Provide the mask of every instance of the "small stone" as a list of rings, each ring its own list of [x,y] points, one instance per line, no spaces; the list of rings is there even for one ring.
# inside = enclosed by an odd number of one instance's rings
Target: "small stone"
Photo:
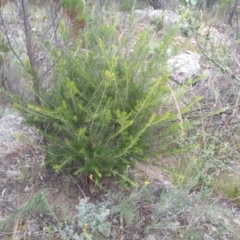
[[[24,189],[24,192],[28,193],[29,192],[33,189],[28,186],[27,185]]]
[[[112,218],[112,224],[114,225],[118,225],[119,224],[118,220],[114,218],[113,220]]]
[[[107,217],[110,213],[110,209],[105,209],[105,214]]]
[[[171,230],[174,232],[177,232],[178,231],[181,224],[179,223],[181,222],[176,221],[174,222],[169,226],[171,226]]]
[[[236,224],[240,225],[240,219],[235,219],[232,221]]]
[[[20,176],[20,172],[11,170],[7,170],[6,174],[8,178],[14,178]]]
[[[140,238],[139,234],[134,234],[134,239],[139,240],[137,239],[141,239]]]
[[[213,226],[211,226],[211,230],[212,232],[216,232],[217,230],[217,228]]]

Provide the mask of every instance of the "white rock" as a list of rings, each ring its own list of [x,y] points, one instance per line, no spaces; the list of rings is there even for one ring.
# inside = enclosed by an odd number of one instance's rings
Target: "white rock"
[[[212,27],[207,27],[203,29],[200,33],[203,37],[208,37],[210,42],[212,42],[215,46],[222,45],[226,45],[228,42],[226,37],[224,36],[226,35],[221,34],[216,28]]]
[[[182,84],[186,82],[188,80],[201,75],[200,59],[200,55],[196,53],[189,51],[187,51],[179,55],[171,57],[168,61],[169,70],[171,75],[171,79],[175,82]]]
[[[24,192],[28,193],[29,192],[33,189],[32,188],[28,186],[27,186],[24,188]]]
[[[240,227],[240,219],[234,219],[233,221],[234,223],[239,225]]]
[[[176,221],[174,223],[173,221],[170,225],[170,229],[174,232],[177,232],[178,231],[181,224],[179,223],[181,222]]]
[[[20,176],[20,172],[11,170],[7,170],[6,174],[8,178],[14,178]]]

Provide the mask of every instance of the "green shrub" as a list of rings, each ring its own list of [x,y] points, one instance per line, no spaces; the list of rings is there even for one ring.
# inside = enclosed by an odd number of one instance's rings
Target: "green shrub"
[[[130,0],[124,0],[120,5],[119,7],[120,11],[129,12],[130,12],[133,6],[133,2]]]
[[[85,1],[83,0],[61,0],[61,3],[64,9],[66,9],[70,11],[79,12],[83,12],[85,7]]]
[[[125,180],[126,167],[133,166],[136,161],[146,161],[148,157],[152,156],[158,153],[167,154],[174,151],[179,140],[178,135],[182,136],[184,122],[179,123],[178,119],[181,109],[175,105],[179,95],[174,93],[168,85],[168,73],[166,69],[167,51],[175,29],[166,36],[156,49],[150,51],[150,40],[153,33],[145,31],[139,35],[136,43],[130,51],[128,42],[123,39],[119,42],[117,37],[111,42],[105,39],[106,44],[95,36],[85,34],[85,50],[78,46],[59,60],[58,70],[55,77],[56,81],[53,88],[39,94],[42,101],[41,107],[32,103],[19,105],[18,107],[24,115],[28,123],[36,126],[45,138],[46,142],[46,165],[56,170],[67,169],[76,174],[82,173],[93,174],[95,181],[104,176],[117,176]],[[134,35],[137,33],[129,31]],[[188,107],[182,110],[187,111]]]

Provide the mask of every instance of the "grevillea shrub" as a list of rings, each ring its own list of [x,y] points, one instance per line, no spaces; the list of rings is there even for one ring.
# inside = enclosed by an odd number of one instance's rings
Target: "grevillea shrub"
[[[40,93],[41,104],[27,103],[21,103],[18,107],[26,118],[27,123],[35,126],[45,138],[46,165],[57,171],[69,169],[73,174],[85,173],[94,175],[95,182],[104,176],[126,178],[126,168],[133,167],[136,161],[145,161],[151,156],[158,153],[165,154],[172,152],[178,147],[179,139],[183,137],[184,122],[179,123],[179,114],[188,111],[187,107],[181,110],[176,104],[179,98],[178,94],[173,94],[173,90],[168,85],[169,76],[166,69],[167,51],[174,31],[170,32],[166,37],[155,49],[151,49],[150,42],[152,32],[144,31],[138,35],[135,45],[130,50],[128,40],[137,33],[129,31],[129,35],[120,41],[118,34],[109,34],[111,27],[106,24],[98,28],[95,35],[90,27],[80,41],[74,43],[72,49],[60,59],[52,88]]]

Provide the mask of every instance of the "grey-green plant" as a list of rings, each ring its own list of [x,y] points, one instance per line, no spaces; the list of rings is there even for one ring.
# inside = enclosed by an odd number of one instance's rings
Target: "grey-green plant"
[[[203,227],[203,221],[219,227],[213,234],[213,237],[221,237],[230,232],[234,232],[230,224],[222,220],[231,216],[231,212],[226,209],[221,209],[221,205],[218,207],[218,199],[213,198],[212,189],[207,187],[195,191],[193,187],[197,184],[198,180],[193,177],[189,177],[188,181],[184,186],[180,184],[171,189],[167,190],[161,189],[158,197],[155,196],[152,187],[155,183],[150,183],[146,181],[147,185],[145,184],[141,187],[137,187],[131,190],[129,194],[117,193],[109,194],[114,201],[114,204],[111,209],[112,216],[120,216],[124,225],[126,233],[131,232],[133,228],[138,232],[143,232],[147,234],[154,231],[163,232],[165,236],[174,236],[174,239],[182,238],[187,239],[191,237],[196,233],[202,238],[205,234],[212,234],[212,233]]]
[[[80,199],[80,203],[76,207],[77,212],[76,217],[77,225],[72,224],[68,224],[60,229],[59,233],[62,239],[86,240],[90,240],[94,239],[95,234],[98,233],[106,234],[109,229],[111,224],[108,218],[110,214],[110,210],[109,208],[111,203],[110,201],[106,201],[99,203],[94,204],[90,202],[89,198]]]

